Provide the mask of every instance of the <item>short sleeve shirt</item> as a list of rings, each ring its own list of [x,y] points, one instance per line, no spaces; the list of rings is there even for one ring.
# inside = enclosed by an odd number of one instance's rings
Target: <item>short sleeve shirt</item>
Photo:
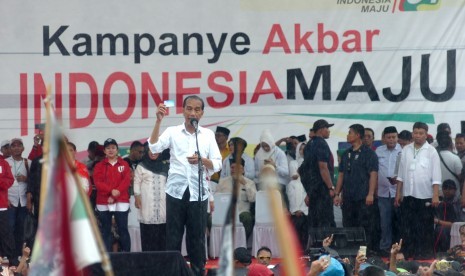
[[[334,175],[334,159],[332,158],[332,154],[328,145],[324,138],[315,136],[309,144],[305,147],[304,158],[305,160],[309,160],[311,173],[318,172],[319,178],[321,178],[319,171],[319,167],[318,162],[325,162],[328,164],[328,168],[331,176]]]
[[[349,200],[356,201],[365,199],[368,194],[369,188],[370,172],[378,172],[378,158],[375,152],[370,148],[364,145],[362,145],[359,149],[354,151],[352,147],[344,152],[339,169],[340,172],[343,172],[343,194],[344,200]]]

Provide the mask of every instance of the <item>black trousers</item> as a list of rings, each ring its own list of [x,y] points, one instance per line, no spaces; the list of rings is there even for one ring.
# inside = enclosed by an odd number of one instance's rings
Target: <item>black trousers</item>
[[[343,200],[343,204],[341,208],[343,217],[343,227],[363,227],[365,231],[366,238],[367,244],[368,249],[375,251],[379,251],[380,233],[380,223],[378,203],[376,197],[373,204],[368,207],[365,203],[365,199],[356,201],[347,200]]]
[[[335,221],[334,219],[333,202],[328,190],[325,186],[324,188],[317,190],[309,195],[308,220],[308,228],[331,227],[336,227]],[[321,183],[322,187],[325,184]]]
[[[148,224],[140,223],[141,239],[142,251],[166,251],[166,223],[160,224]]]
[[[0,256],[4,256],[8,257],[9,260],[11,260],[15,257],[17,257],[14,251],[15,251],[15,241],[12,233],[11,232],[9,224],[9,217],[8,212],[9,211],[5,210],[4,211],[0,211]]]
[[[401,233],[403,241],[402,248],[406,257],[417,257],[423,255],[432,255],[433,251],[434,219],[434,208],[430,206],[425,206],[426,202],[431,202],[431,199],[419,199],[409,196],[403,198],[401,206],[401,221],[402,225],[401,229]]]
[[[208,200],[200,201],[189,201],[190,197],[189,189],[186,189],[182,199],[177,199],[167,194],[166,195],[167,222],[166,229],[167,233],[166,248],[168,250],[181,251],[183,233],[186,228],[186,248],[191,264],[192,269],[195,274],[203,273],[206,260],[205,244],[206,220],[207,208]]]

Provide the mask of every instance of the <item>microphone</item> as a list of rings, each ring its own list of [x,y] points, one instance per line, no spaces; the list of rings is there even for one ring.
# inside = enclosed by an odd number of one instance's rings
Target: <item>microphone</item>
[[[432,204],[431,202],[425,202],[425,207],[429,207],[433,205]],[[439,201],[439,203],[442,203],[442,201]]]
[[[190,120],[190,124],[196,129],[198,128],[198,120],[195,118],[191,118]]]

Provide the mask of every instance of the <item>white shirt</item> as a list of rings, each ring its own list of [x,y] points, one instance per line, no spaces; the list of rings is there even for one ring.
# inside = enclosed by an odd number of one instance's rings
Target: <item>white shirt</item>
[[[441,150],[440,153],[444,161],[447,165],[448,168],[458,176],[461,174],[462,168],[462,163],[460,159],[457,155],[450,151],[446,150]],[[461,191],[459,182],[457,178],[452,174],[449,171],[445,166],[442,161],[440,161],[441,165],[442,182],[443,182],[448,179],[453,180],[456,186],[456,193],[455,197],[458,198],[460,197],[460,193]]]
[[[8,190],[8,200],[13,206],[18,207],[20,202],[22,207],[25,207],[27,202],[26,194],[27,186],[27,182],[19,182],[15,179],[17,175],[21,175],[28,176],[28,173],[26,168],[25,159],[23,158],[19,161],[13,159],[13,156],[6,159],[9,164],[11,168],[11,171],[15,180],[12,186]]]
[[[427,143],[425,143],[418,151],[414,147],[414,143],[412,143],[403,147],[399,168],[399,173],[397,179],[403,183],[403,196],[411,196],[420,199],[427,199],[432,198],[433,192],[432,185],[441,185],[441,177],[440,160],[436,149]]]
[[[138,165],[134,174],[134,196],[141,196],[141,207],[138,211],[138,220],[144,224],[162,224],[166,223],[166,195],[165,191],[166,181],[166,175],[158,174],[146,169],[142,165]]]
[[[255,202],[256,194],[257,190],[256,189],[255,183],[251,180],[245,177],[241,180],[246,184],[239,184],[239,192],[237,202],[237,210],[240,214],[245,211],[250,212],[251,210],[251,202]],[[233,180],[232,176],[227,176],[229,177],[222,178],[218,184],[216,188],[216,193],[232,193],[233,187]]]
[[[255,178],[255,168],[254,161],[250,156],[245,153],[244,152],[240,158],[244,159],[245,164],[244,169],[244,175],[246,178],[253,179]],[[231,158],[231,154],[225,158],[223,162],[222,167],[220,178],[231,176],[230,167],[230,163],[229,159]]]
[[[185,190],[189,187],[190,197],[190,201],[197,201],[199,192],[198,189],[198,164],[189,164],[187,157],[192,155],[197,151],[195,133],[192,134],[187,131],[184,124],[176,126],[168,127],[160,136],[156,144],[151,144],[149,140],[149,148],[154,153],[158,153],[168,148],[170,149],[170,166],[166,189],[166,193],[175,198],[182,199]],[[202,200],[206,200],[209,196],[209,189],[206,177],[220,170],[222,165],[222,157],[216,142],[214,132],[200,126],[198,128],[198,144],[201,157],[211,159],[213,166],[213,171],[202,168],[204,170],[202,183],[203,195]]]
[[[280,148],[276,147],[276,149],[271,157],[274,161],[276,165],[276,171],[278,178],[278,183],[282,185],[287,185],[289,182],[289,167],[287,158],[285,153]],[[260,178],[260,174],[261,170],[264,165],[264,161],[257,158],[256,157],[254,161],[255,167],[255,182],[258,183]]]
[[[378,197],[390,198],[388,197],[395,198],[396,194],[397,185],[392,185],[387,177],[391,177],[395,176],[395,171],[396,167],[397,159],[400,154],[402,150],[401,146],[397,143],[394,149],[390,149],[385,145],[380,146],[375,151],[378,157],[379,164],[378,177]]]
[[[291,180],[287,186],[286,187],[286,193],[288,197],[289,201],[289,210],[291,214],[293,214],[297,211],[301,211],[306,215],[308,215],[308,208],[305,203],[306,192],[301,182],[300,177],[299,178],[295,180]]]

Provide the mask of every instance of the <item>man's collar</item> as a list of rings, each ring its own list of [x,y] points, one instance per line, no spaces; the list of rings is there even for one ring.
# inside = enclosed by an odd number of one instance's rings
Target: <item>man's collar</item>
[[[187,130],[186,124],[185,121],[182,125],[181,123],[181,127],[184,132],[190,134],[195,134],[195,132],[191,133]],[[197,129],[198,133],[199,133],[203,132],[200,130],[204,129],[199,125]]]

